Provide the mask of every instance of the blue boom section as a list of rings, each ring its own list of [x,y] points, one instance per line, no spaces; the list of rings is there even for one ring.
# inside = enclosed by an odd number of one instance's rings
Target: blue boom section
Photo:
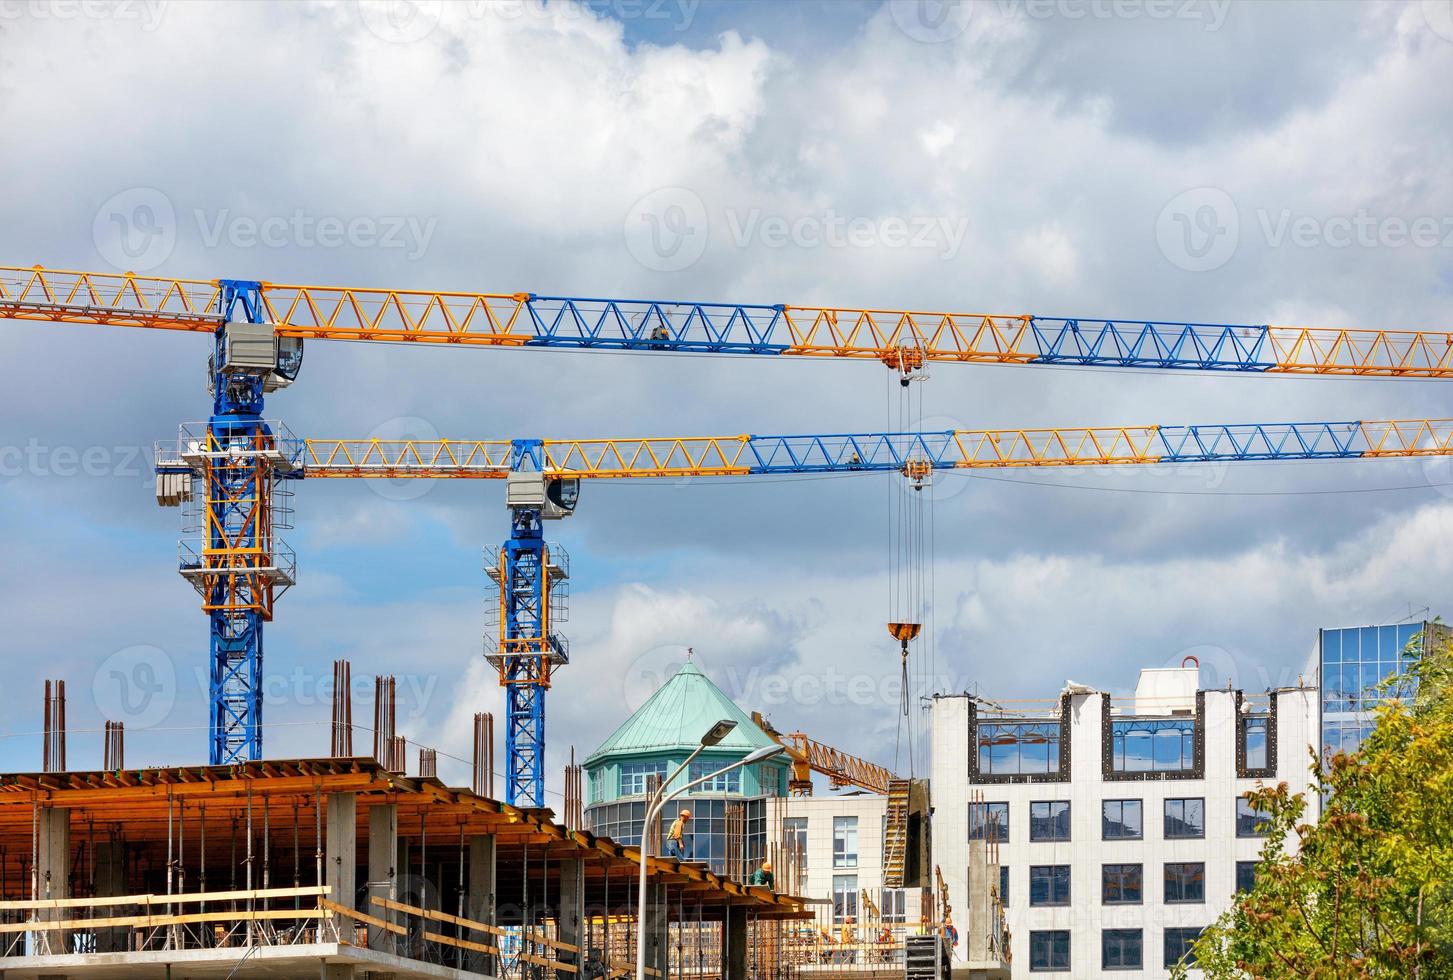
[[[783,304],[766,305],[546,296],[529,295],[526,305],[535,334],[529,345],[555,347],[773,355],[783,354],[792,347]]]
[[[1037,356],[1029,363],[1254,372],[1266,371],[1276,366],[1276,360],[1267,356],[1269,327],[1189,323],[1143,322],[1032,317],[1031,322]]]
[[[646,351],[780,355],[800,349],[802,337],[825,311],[782,304],[739,304],[685,301],[527,295],[525,306],[535,335],[526,345],[562,348],[596,348]],[[1265,372],[1278,364],[1268,351],[1269,326],[1080,318],[1029,317],[1030,330],[1013,344],[1029,363],[1141,368]],[[931,348],[953,352],[957,346],[937,332],[948,321],[961,333],[972,334],[979,317],[934,313],[899,314],[882,311],[832,310],[834,325],[839,332],[848,332],[861,315],[876,316],[884,330],[900,329],[905,346],[915,346],[914,329]],[[820,345],[834,346],[823,329],[813,339]]]
[[[1339,459],[1362,457],[1365,452],[1355,444],[1366,444],[1362,422],[1322,422],[1317,423],[1178,426],[1159,426],[1157,433],[1162,449],[1160,462],[1194,462]]]
[[[1365,452],[1356,445],[1367,444],[1360,421],[1269,424],[1166,426],[1122,430],[1141,437],[1143,448],[1137,452],[1106,447],[1101,455],[1079,447],[1067,449],[1058,429],[1007,433],[994,452],[975,451],[983,434],[948,430],[936,432],[750,436],[746,450],[749,473],[764,475],[868,471],[895,472],[919,463],[940,470],[980,466],[1068,465],[1073,462],[1089,463],[1218,462],[1360,458]]]

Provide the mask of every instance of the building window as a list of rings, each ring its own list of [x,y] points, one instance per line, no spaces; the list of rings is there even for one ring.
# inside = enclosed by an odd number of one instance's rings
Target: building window
[[[1268,754],[1268,738],[1270,719],[1269,715],[1245,715],[1240,720],[1241,732],[1244,748],[1244,770],[1265,770],[1269,768]]]
[[[883,923],[893,925],[902,925],[906,920],[906,891],[901,888],[882,888],[880,892],[879,905]]]
[[[1242,838],[1266,837],[1268,830],[1267,822],[1264,815],[1254,807],[1250,800],[1244,797],[1238,797],[1236,801],[1236,836]]]
[[[786,817],[782,819],[781,831],[782,835],[781,844],[784,854],[786,868],[796,868],[796,887],[792,890],[792,894],[804,894],[807,881],[808,859],[808,846],[807,839],[808,819],[804,817]]]
[[[1235,872],[1235,886],[1237,894],[1249,892],[1254,888],[1258,861],[1237,861]]]
[[[1203,798],[1186,798],[1182,799],[1167,799],[1164,803],[1164,824],[1163,831],[1165,839],[1200,839],[1205,837],[1205,806]]]
[[[1164,954],[1163,965],[1167,968],[1171,968],[1184,961],[1187,966],[1193,965],[1195,961],[1192,951],[1192,947],[1199,937],[1202,930],[1196,927],[1166,927],[1164,931]]]
[[[770,844],[765,799],[738,801],[722,799],[680,800],[669,803],[659,817],[662,834],[681,809],[689,809],[693,816],[689,830],[692,842],[692,855],[695,860],[707,862],[715,874],[738,873],[735,861],[739,855],[749,869],[767,856]],[[593,833],[632,847],[639,845],[646,801],[638,798],[588,807],[585,813],[586,821]],[[745,831],[729,840],[727,830],[729,824]],[[742,822],[738,823],[730,815],[742,813]],[[739,851],[736,842],[739,838],[741,842]]]
[[[1142,929],[1107,929],[1102,931],[1102,969],[1107,971],[1116,970],[1142,970]]]
[[[1139,864],[1105,864],[1102,868],[1102,903],[1107,905],[1124,904],[1141,904],[1143,900],[1143,866]]]
[[[968,827],[968,837],[969,841],[982,840],[990,840],[1002,843],[1009,842],[1009,806],[1007,802],[969,804]]]
[[[695,787],[691,792],[702,794],[741,794],[741,769],[738,768],[722,774]],[[689,768],[688,780],[693,781],[710,775],[722,767],[722,763],[711,761],[693,761]]]
[[[1030,807],[1030,841],[1040,841],[1062,842],[1070,840],[1070,804],[1066,801],[1050,801],[1048,802],[1031,802]]]
[[[1030,874],[1030,906],[1064,906],[1070,904],[1070,867],[1066,865],[1031,866],[1029,870]]]
[[[1205,903],[1205,865],[1202,861],[1190,863],[1166,863],[1164,869],[1164,903],[1169,904],[1186,904]]]
[[[593,770],[590,774],[590,791],[592,803],[599,803],[604,801],[605,797],[605,769],[604,767]]]
[[[622,763],[619,767],[619,796],[640,796],[647,794],[647,782],[652,775],[664,781],[667,769],[665,762],[650,762],[646,763]]]
[[[999,897],[1001,905],[1008,907],[1010,899],[1010,875],[1008,866],[1001,865],[999,871]]]
[[[1104,840],[1138,840],[1143,838],[1143,816],[1141,800],[1109,800],[1103,802],[1102,813],[1102,835]]]
[[[1066,971],[1070,970],[1070,934],[1068,930],[1030,931],[1030,970],[1034,972]]]
[[[1190,718],[1158,719],[1122,719],[1111,721],[1112,755],[1112,771],[1121,773],[1132,772],[1189,772],[1194,770],[1195,719]]]
[[[858,864],[858,817],[833,817],[833,868],[856,868]]]
[[[1060,768],[1060,746],[1061,726],[1058,721],[1015,721],[1011,722],[978,722],[977,727],[978,771],[980,775],[1056,774]]]
[[[834,925],[842,925],[848,917],[856,920],[858,912],[858,879],[856,875],[834,875],[832,880],[833,914]]]

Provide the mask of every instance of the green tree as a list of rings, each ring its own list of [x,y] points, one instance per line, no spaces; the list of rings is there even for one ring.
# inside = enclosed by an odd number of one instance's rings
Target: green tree
[[[1420,633],[1405,652],[1411,667],[1385,684],[1391,698],[1378,707],[1376,728],[1355,754],[1337,753],[1323,766],[1313,752],[1312,769],[1317,791],[1326,802],[1317,823],[1305,822],[1309,800],[1291,793],[1285,783],[1246,794],[1266,820],[1268,833],[1253,888],[1204,933],[1193,950],[1197,967],[1216,980],[1251,977],[1272,980],[1453,980],[1453,641],[1440,625],[1426,645]],[[1187,976],[1184,965],[1174,975]]]

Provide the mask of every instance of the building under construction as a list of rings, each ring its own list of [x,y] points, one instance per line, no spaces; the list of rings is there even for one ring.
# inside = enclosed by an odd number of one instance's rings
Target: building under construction
[[[781,937],[803,913],[800,901],[718,875],[703,864],[647,856],[643,918],[640,887],[641,851],[581,829],[578,797],[567,801],[564,824],[550,810],[517,808],[492,799],[488,717],[477,718],[474,787],[453,789],[435,776],[433,752],[420,752],[420,774],[404,774],[402,738],[392,734],[391,686],[380,681],[373,757],[352,757],[351,707],[335,702],[333,746],[335,757],[127,770],[120,726],[107,725],[105,769],[65,772],[64,688],[48,688],[43,772],[0,775],[0,977],[355,977],[618,977],[635,975],[637,942],[644,932],[644,973],[654,978],[774,976]]]

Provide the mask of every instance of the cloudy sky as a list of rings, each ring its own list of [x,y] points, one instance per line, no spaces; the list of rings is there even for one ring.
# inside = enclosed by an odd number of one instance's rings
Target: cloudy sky
[[[1448,0],[1406,4],[994,2],[733,4],[691,0],[310,5],[0,2],[0,262],[202,278],[1221,322],[1444,329],[1453,321],[1453,17]],[[1453,466],[1389,461],[1000,474],[940,479],[932,490],[931,630],[914,659],[925,686],[1017,698],[1052,697],[1066,679],[1124,691],[1140,668],[1200,656],[1208,684],[1295,684],[1320,628],[1446,612],[1453,553]],[[102,718],[128,720],[129,763],[205,762],[206,621],[175,567],[177,512],[155,507],[148,468],[152,443],[207,415],[206,338],[165,332],[10,323],[0,334],[8,374],[0,393],[0,653],[9,669],[0,721],[0,767],[37,769],[42,679],[69,681],[72,766],[99,766]],[[570,747],[587,754],[692,646],[700,662],[743,706],[905,770],[889,619],[890,534],[904,489],[888,477],[586,486],[578,515],[548,529],[573,555],[572,658],[549,697],[550,789]],[[356,678],[399,674],[402,732],[453,757],[468,755],[470,713],[503,706],[481,654],[485,588],[481,554],[509,532],[500,486],[469,482],[391,486],[328,481],[294,487],[300,580],[267,630],[269,755],[324,755],[330,661],[350,657]],[[575,437],[862,431],[890,425],[891,377],[875,364],[316,344],[295,387],[270,397],[268,414],[307,436]],[[1450,414],[1445,382],[1305,379],[942,365],[916,389],[929,428],[1439,417]]]

